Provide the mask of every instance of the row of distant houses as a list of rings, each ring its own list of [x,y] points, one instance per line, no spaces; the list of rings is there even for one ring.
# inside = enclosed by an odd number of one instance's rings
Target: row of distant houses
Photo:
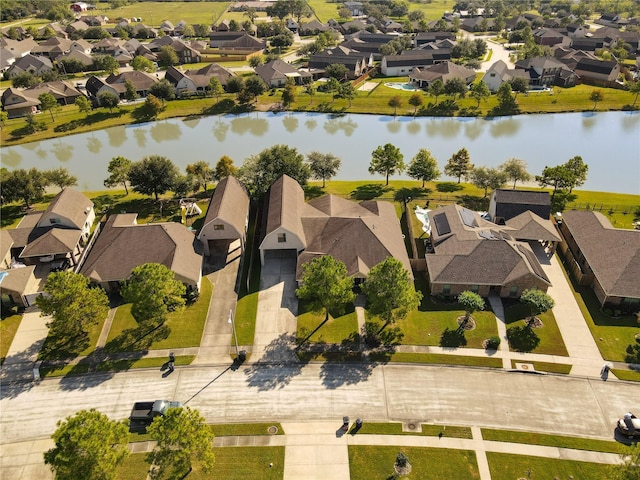
[[[536,255],[545,247],[547,256],[559,245],[569,260],[569,267],[581,283],[592,287],[603,306],[632,311],[640,309],[640,232],[613,228],[602,214],[590,211],[565,211],[559,232],[550,220],[550,202],[548,192],[497,190],[492,194],[489,219],[458,205],[443,206],[427,212],[432,228],[430,240],[432,248],[424,260],[431,294],[452,297],[467,289],[484,296],[519,297],[525,289],[535,288],[546,291],[551,284]],[[160,263],[172,270],[188,291],[198,292],[201,284],[203,256],[225,253],[233,242],[239,242],[240,251],[245,251],[250,199],[243,185],[234,177],[226,177],[215,188],[201,229],[195,233],[182,224],[173,222],[138,224],[136,214],[122,213],[103,217],[90,237],[95,217],[92,202],[79,192],[66,188],[57,195],[45,211],[26,215],[15,229],[0,229],[0,293],[22,307],[33,304],[52,265],[66,262],[73,270],[86,276],[95,285],[116,293],[133,268],[144,263]],[[366,279],[372,267],[389,257],[397,258],[412,276],[414,264],[408,256],[399,220],[391,202],[369,200],[358,203],[335,195],[328,195],[305,202],[304,191],[295,180],[285,175],[272,185],[265,199],[259,240],[261,263],[274,259],[291,258],[296,262],[296,281],[302,281],[303,265],[320,256],[330,255],[344,263],[357,284]]]

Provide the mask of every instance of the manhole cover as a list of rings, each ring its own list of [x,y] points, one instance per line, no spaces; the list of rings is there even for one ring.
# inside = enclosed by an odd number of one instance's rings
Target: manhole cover
[[[408,429],[410,430],[414,430],[416,429],[416,425],[413,423],[409,423],[408,425]]]
[[[273,435],[278,433],[278,427],[276,426],[269,426],[268,429],[268,433]]]

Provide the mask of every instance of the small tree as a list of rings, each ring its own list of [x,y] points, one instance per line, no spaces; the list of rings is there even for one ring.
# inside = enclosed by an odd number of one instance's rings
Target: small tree
[[[388,257],[382,262],[371,268],[368,277],[362,285],[362,292],[366,295],[368,308],[371,313],[380,317],[385,323],[383,328],[392,323],[405,317],[409,311],[417,308],[422,298],[421,292],[416,291],[408,271],[400,261],[392,257]]]
[[[480,82],[474,83],[471,87],[470,92],[470,96],[477,101],[477,107],[479,107],[482,100],[490,96],[490,91],[487,86],[485,82],[481,80]]]
[[[215,77],[211,77],[208,84],[208,88],[210,93],[216,98],[216,102],[218,102],[220,97],[224,92],[222,85],[219,80]]]
[[[513,92],[515,93],[514,100],[516,100],[519,93],[526,93],[529,87],[529,81],[521,77],[517,77],[512,79],[509,83]]]
[[[183,309],[185,302],[186,286],[175,278],[175,274],[164,265],[155,263],[146,263],[133,269],[129,278],[122,286],[121,293],[127,303],[133,303],[131,313],[138,322],[152,321],[161,323],[165,320],[167,313]]]
[[[347,78],[348,69],[345,65],[338,63],[334,64],[331,64],[325,68],[325,71],[328,76],[335,79],[339,81]]]
[[[49,184],[59,187],[61,191],[66,187],[76,186],[78,184],[77,177],[73,176],[69,172],[66,168],[61,167],[59,168],[50,170],[43,173],[47,179]]]
[[[586,181],[589,166],[585,164],[581,156],[574,156],[563,165],[569,177],[568,182],[569,194],[576,187],[582,186]]]
[[[52,94],[48,93],[41,93],[38,97],[40,104],[40,109],[43,111],[49,111],[52,121],[54,121],[53,111],[59,109],[59,105],[56,99]]]
[[[458,295],[457,300],[463,307],[465,310],[464,325],[468,322],[471,316],[474,312],[483,310],[485,306],[485,302],[480,295],[474,292],[470,291],[463,291]]]
[[[81,478],[88,480],[115,480],[118,466],[122,464],[129,453],[127,446],[129,432],[126,421],[115,421],[94,409],[89,410],[82,410],[62,421],[57,421],[57,428],[52,437],[55,447],[44,453],[44,463],[50,465],[57,480],[75,480]]]
[[[520,299],[523,304],[529,306],[531,315],[527,324],[531,325],[537,315],[539,315],[553,308],[555,304],[554,300],[546,293],[537,289],[527,289],[522,292]]]
[[[171,45],[166,45],[161,48],[158,54],[158,62],[162,67],[167,67],[175,65],[179,63],[179,59],[175,50]]]
[[[611,475],[609,478],[612,480],[640,480],[640,443],[636,443],[628,448],[630,449],[624,453],[620,454],[621,463],[611,466]]]
[[[127,79],[125,82],[125,99],[129,101],[132,101],[138,98],[139,96],[134,85],[131,81]]]
[[[238,170],[233,163],[233,161],[229,156],[223,155],[216,164],[213,176],[215,180],[219,181],[228,176],[234,176],[238,174]]]
[[[166,79],[163,79],[151,85],[149,89],[149,94],[153,95],[158,98],[162,101],[163,106],[166,100],[172,100],[175,96],[175,90],[173,85]]]
[[[124,186],[126,194],[128,196],[128,191],[127,182],[129,177],[129,173],[132,164],[131,160],[121,156],[112,157],[107,169],[110,174],[110,176],[103,182],[106,188],[112,188],[120,184]]]
[[[347,81],[341,84],[339,88],[338,93],[339,97],[347,99],[349,109],[352,105],[352,101],[357,95],[357,91],[352,82]]]
[[[284,109],[288,108],[291,104],[295,102],[296,98],[297,90],[293,79],[289,78],[287,81],[285,87],[282,92],[282,102]]]
[[[204,191],[208,190],[207,189],[207,182],[212,179],[213,175],[213,171],[208,163],[204,161],[199,161],[195,163],[187,165],[186,170],[187,174],[193,175],[196,183],[196,187],[198,188],[202,186]]]
[[[441,174],[436,160],[428,149],[420,149],[416,155],[413,158],[408,166],[407,173],[410,177],[422,181],[422,188],[426,187],[424,182],[436,180]]]
[[[245,81],[245,89],[250,95],[252,99],[257,99],[258,96],[263,94],[267,89],[266,85],[262,78],[256,75],[248,77]]]
[[[396,173],[400,173],[406,168],[403,160],[403,156],[399,148],[389,143],[388,143],[383,146],[379,146],[372,153],[372,159],[369,168],[369,173],[372,174],[379,173],[386,176],[386,185],[389,185],[389,176]]]
[[[388,105],[394,109],[394,115],[395,117],[397,113],[397,109],[402,106],[403,102],[402,103],[402,98],[399,96],[395,95],[390,98],[388,102]]]
[[[156,119],[163,109],[163,102],[154,95],[149,93],[146,98],[144,103],[141,107],[142,113],[145,117],[149,118]]]
[[[456,96],[464,97],[467,91],[467,86],[464,80],[458,77],[454,77],[446,81],[444,85],[444,92],[449,95],[455,100]]]
[[[458,178],[458,183],[460,183],[461,177],[469,172],[473,167],[473,165],[470,161],[470,157],[468,152],[466,148],[463,148],[457,152],[450,158],[445,166],[444,170],[446,175],[452,176]]]
[[[79,111],[87,114],[87,116],[91,109],[91,105],[90,101],[84,96],[82,95],[78,97],[77,97],[74,103],[78,107]]]
[[[156,447],[147,456],[147,461],[153,465],[150,475],[153,480],[164,478],[169,474],[169,478],[184,478],[195,467],[206,474],[213,472],[215,458],[213,448],[214,435],[199,411],[188,407],[168,409],[165,415],[157,417],[148,428],[147,432],[157,443]]]
[[[296,290],[296,294],[299,298],[309,301],[313,309],[325,309],[325,319],[323,323],[329,320],[330,311],[337,314],[343,312],[345,305],[354,301],[355,297],[353,290],[354,280],[348,274],[345,264],[329,255],[325,255],[316,258],[302,265],[302,275],[301,286]]]
[[[324,154],[320,152],[314,151],[307,155],[307,159],[311,172],[313,178],[319,180],[323,180],[322,188],[325,188],[325,180],[331,178],[336,175],[341,165],[341,159],[331,154]]]
[[[504,163],[499,167],[506,175],[508,180],[513,180],[513,189],[515,189],[517,181],[522,181],[524,182],[532,180],[532,175],[528,173],[527,169],[527,165],[525,161],[515,158],[511,158]]]
[[[604,97],[604,95],[601,90],[593,90],[590,94],[590,95],[589,99],[594,102],[593,112],[594,110],[595,112],[598,102],[602,101]]]
[[[417,113],[417,109],[423,105],[423,99],[421,94],[419,93],[414,93],[409,99],[408,104],[414,107],[414,117],[415,117]]]
[[[133,58],[131,63],[131,67],[136,71],[142,71],[150,73],[155,71],[155,67],[152,61],[143,56],[139,55]]]
[[[42,199],[44,195],[45,190],[48,185],[49,181],[45,174],[33,167],[29,170],[21,169],[13,170],[2,177],[2,200],[8,202],[22,200],[26,208],[30,208],[31,204]]]
[[[307,84],[304,91],[310,98],[310,105],[313,101],[313,98],[315,95],[317,91],[316,86],[312,83]]]
[[[109,109],[110,112],[112,112],[114,108],[118,106],[119,101],[119,97],[111,92],[106,91],[98,94],[98,101],[101,106]]]
[[[638,97],[640,94],[640,80],[638,80],[638,81],[630,83],[629,87],[629,92],[633,94],[635,94],[634,100],[632,105],[635,107],[636,103],[637,103]]]
[[[487,197],[489,189],[495,190],[495,189],[500,188],[507,182],[507,176],[503,171],[494,168],[480,167],[475,167],[470,172],[470,180],[473,185],[484,190],[484,198]]]

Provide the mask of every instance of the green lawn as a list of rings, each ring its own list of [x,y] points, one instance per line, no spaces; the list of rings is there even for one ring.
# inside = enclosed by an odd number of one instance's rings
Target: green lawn
[[[349,311],[343,315],[335,317],[330,316],[328,321],[321,326],[307,341],[311,343],[324,343],[337,344],[348,338],[353,334],[358,332],[357,316],[353,304]],[[299,339],[304,339],[321,325],[325,319],[325,315],[323,311],[307,311],[304,302],[299,301],[299,312],[303,312],[297,316],[297,335]]]
[[[525,305],[518,303],[514,303],[510,305],[505,303],[505,314],[507,326],[507,335],[514,335],[510,339],[510,349],[522,352],[532,352],[551,355],[564,356],[568,356],[568,354],[554,316],[551,310],[543,314],[537,316],[543,323],[542,328],[530,328],[526,327],[526,318],[530,315],[530,311]]]
[[[167,2],[136,2],[113,9],[108,2],[99,2],[96,9],[91,11],[91,15],[106,15],[111,19],[122,18],[141,17],[144,24],[151,27],[159,27],[162,21],[169,20],[175,25],[181,20],[185,20],[189,24],[200,24],[211,25],[227,9],[229,2],[222,1],[212,2],[189,2],[187,7],[184,2],[171,1]]]
[[[338,3],[331,3],[325,0],[309,0],[308,4],[311,8],[319,21],[324,23],[332,18],[338,20]],[[309,22],[312,19],[303,19],[303,23]]]
[[[13,314],[15,315],[4,316],[0,321],[0,365],[3,364],[15,335],[22,319],[22,314]]]
[[[586,286],[580,286],[575,283],[573,278],[566,270],[562,262],[563,256],[558,251],[558,259],[583,316],[602,355],[606,360],[615,361],[627,361],[627,348],[637,344],[634,335],[640,333],[640,325],[634,315],[626,315],[614,318],[600,310],[600,305],[592,289]],[[640,362],[639,358],[631,358],[635,363]]]
[[[160,368],[165,365],[167,361],[167,357],[155,358],[144,358],[137,360],[106,360],[99,363],[93,369],[91,364],[85,361],[72,365],[65,365],[58,367],[44,367],[39,370],[42,377],[63,377],[69,375],[76,375],[85,374],[93,370],[98,372],[117,371],[123,371],[135,368]],[[195,356],[184,355],[186,356],[175,356],[175,366],[183,366],[191,364],[195,358]]]
[[[613,441],[554,435],[528,432],[502,430],[482,428],[482,436],[484,440],[547,446],[583,450],[623,454],[630,452],[630,446]]]
[[[215,436],[244,436],[249,435],[253,436],[258,435],[271,435],[268,428],[275,426],[277,429],[277,435],[285,435],[281,424],[276,422],[277,423],[258,423],[236,424],[220,424],[210,425],[211,428]]]
[[[535,371],[564,374],[569,374],[572,368],[572,365],[566,364],[561,364],[545,362],[525,362],[528,363],[533,363]],[[511,360],[512,368],[516,368],[516,363],[522,363],[516,360]]]
[[[202,480],[214,478],[229,480],[246,480],[250,479],[271,480],[282,480],[284,472],[284,457],[285,447],[230,447],[214,448],[215,457],[214,476],[195,470],[188,475],[188,480]],[[149,464],[145,461],[145,454],[130,454],[118,471],[117,480],[129,480],[144,479],[149,468]]]
[[[502,359],[498,358],[474,356],[469,356],[441,354],[405,353],[401,352],[392,354],[390,358],[390,362],[407,363],[442,364],[443,365],[456,365],[480,367],[499,368],[503,368]]]
[[[440,436],[450,438],[455,438],[472,439],[471,429],[468,427],[442,425],[432,425],[422,424],[420,430],[412,431],[402,431],[402,423],[378,423],[364,422],[362,426],[359,430],[355,431],[355,423],[350,432],[354,434],[396,435]]]
[[[611,477],[611,466],[608,465],[550,458],[487,452],[487,456],[492,480],[512,480],[520,478],[526,478],[529,471],[531,479],[568,479],[573,478],[583,480],[602,480]]]
[[[88,327],[86,336],[75,338],[71,340],[66,337],[62,338],[58,338],[52,335],[50,330],[37,357],[41,360],[62,360],[79,356],[87,356],[94,352],[103,327],[106,320],[106,316],[97,323]]]
[[[131,304],[122,305],[118,307],[111,327],[105,347],[106,351],[113,352],[190,347],[199,346],[212,294],[213,286],[205,276],[202,280],[200,296],[197,301],[186,307],[183,311],[170,313],[165,322],[160,328],[149,331],[141,331],[137,323],[131,314]]]
[[[413,447],[363,446],[349,445],[349,463],[351,480],[384,480],[392,477],[396,456],[400,450],[407,456],[412,467],[412,473],[404,478],[411,480],[423,479],[436,480],[459,480],[480,479],[475,452],[463,450]]]

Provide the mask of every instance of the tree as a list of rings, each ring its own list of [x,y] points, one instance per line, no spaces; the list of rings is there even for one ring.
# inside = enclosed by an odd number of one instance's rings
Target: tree
[[[42,131],[47,129],[46,122],[42,119],[37,117],[33,113],[29,112],[25,117],[26,128],[32,133],[34,133],[38,131]]]
[[[466,148],[463,148],[455,153],[448,161],[444,169],[446,175],[458,178],[458,183],[460,183],[461,177],[469,172],[473,168],[473,164],[471,163],[469,154]]]
[[[256,9],[252,7],[245,7],[243,15],[247,17],[251,23],[251,24],[255,24],[255,20],[258,16],[258,13]]]
[[[345,65],[338,63],[334,63],[336,64],[331,64],[325,68],[325,72],[329,77],[334,78],[339,81],[347,78],[348,69]]]
[[[288,1],[284,0],[278,0],[275,2],[270,4],[270,5],[266,10],[268,16],[274,16],[282,20],[290,13],[290,7]]]
[[[152,479],[166,478],[167,473],[170,478],[184,478],[195,467],[207,474],[212,472],[215,460],[213,445],[214,435],[199,411],[189,407],[168,409],[164,416],[157,417],[147,429],[148,434],[157,442],[156,448],[147,455],[147,461],[154,466],[149,473]]]
[[[175,65],[179,63],[179,59],[175,50],[171,45],[166,45],[161,48],[158,54],[158,62],[162,67],[167,67]]]
[[[310,98],[310,105],[313,101],[313,97],[315,96],[317,90],[315,85],[313,83],[309,83],[305,88],[305,92]]]
[[[457,300],[463,307],[465,310],[465,316],[463,324],[467,323],[470,317],[474,312],[483,310],[485,307],[485,303],[481,296],[475,292],[469,291],[463,291],[458,295]]]
[[[256,98],[267,90],[267,87],[265,83],[262,78],[256,75],[248,77],[245,81],[245,89],[250,95],[252,99]]]
[[[175,179],[179,173],[177,168],[172,161],[165,157],[156,155],[144,157],[141,161],[132,163],[129,173],[129,181],[134,191],[146,195],[154,195],[157,201],[159,196],[172,188]]]
[[[511,87],[512,92],[515,92],[514,102],[517,98],[518,93],[526,93],[529,87],[529,83],[527,79],[520,77],[514,77],[509,83]]]
[[[597,103],[603,100],[604,96],[601,90],[593,90],[590,94],[590,95],[589,99],[594,102],[593,112],[594,110],[595,112],[597,105]]]
[[[401,107],[403,103],[401,97],[396,95],[390,98],[388,102],[388,105],[394,109],[394,116],[396,116],[397,112],[397,108]]]
[[[213,178],[218,181],[219,181],[228,176],[234,176],[238,174],[238,170],[233,163],[233,161],[229,156],[223,155],[216,164],[215,169],[213,173]]]
[[[483,167],[475,167],[470,172],[471,183],[477,187],[484,190],[484,198],[486,198],[489,189],[496,190],[494,189],[501,188],[506,183],[507,177],[505,173],[499,169]]]
[[[307,159],[311,172],[313,178],[319,180],[323,180],[322,188],[325,188],[325,180],[335,176],[341,165],[341,159],[331,154],[325,154],[317,151],[313,151],[307,155]]]
[[[482,100],[490,96],[490,92],[485,82],[481,80],[480,82],[474,83],[471,87],[470,92],[470,96],[477,101],[477,106],[479,107]]]
[[[119,97],[111,92],[106,91],[98,94],[98,101],[101,106],[108,108],[111,113],[113,108],[117,107],[119,102]]]
[[[127,303],[132,303],[131,313],[138,323],[149,321],[162,323],[169,312],[178,311],[184,307],[185,301],[186,288],[184,284],[175,278],[175,274],[164,265],[156,263],[146,263],[134,268],[128,280],[123,283],[121,291],[122,296]]]
[[[196,163],[187,165],[186,170],[187,174],[193,175],[196,183],[196,188],[202,186],[204,191],[208,190],[207,189],[207,182],[212,179],[213,171],[208,163],[204,161],[197,161]]]
[[[362,292],[367,296],[367,302],[370,313],[377,315],[385,322],[385,326],[405,317],[409,311],[417,308],[422,298],[421,292],[416,291],[408,271],[400,261],[392,257],[388,257],[382,262],[371,268],[368,277],[362,285]]]
[[[184,27],[182,34],[184,38],[185,37],[189,38],[194,37],[195,33],[195,31],[192,25],[188,24]]]
[[[532,289],[527,289],[522,292],[520,299],[521,303],[527,305],[530,309],[531,314],[529,324],[534,320],[535,316],[539,315],[553,308],[555,304],[554,300],[546,293],[540,290],[534,288]]]
[[[174,182],[174,186],[172,188],[175,197],[180,198],[189,197],[193,193],[197,192],[200,186],[199,182],[192,174],[182,175],[178,174]]]
[[[635,445],[630,446],[628,451],[620,455],[621,463],[611,467],[611,480],[640,480],[640,444],[636,443]]]
[[[435,102],[437,106],[439,96],[445,93],[444,83],[439,79],[437,79],[429,85],[428,89],[428,93],[435,97]]]
[[[441,174],[436,160],[428,149],[421,148],[413,158],[408,166],[407,173],[410,177],[422,181],[422,188],[426,187],[424,182],[436,180]]]
[[[111,74],[117,71],[119,66],[117,60],[113,57],[109,55],[103,55],[94,58],[94,66],[96,70],[102,70],[106,73]]]
[[[67,169],[62,167],[58,168],[43,172],[47,179],[49,184],[57,186],[62,190],[66,187],[76,186],[78,184],[78,180],[76,176],[71,175]]]
[[[242,77],[231,77],[227,82],[227,91],[230,93],[235,93],[237,94],[241,92],[244,88],[244,81]]]
[[[572,192],[573,188],[581,186],[586,182],[587,175],[589,166],[583,162],[582,156],[574,156],[563,165],[568,175],[567,184],[570,193]]]
[[[635,94],[634,100],[632,105],[635,106],[637,102],[638,98],[640,94],[640,80],[634,82],[629,85],[629,92]]]
[[[42,199],[46,188],[48,184],[48,179],[44,173],[32,167],[30,170],[21,169],[13,170],[6,177],[3,177],[2,186],[2,197],[3,201],[10,202],[21,200],[24,202],[26,208],[30,208],[31,204]]]
[[[36,300],[36,304],[41,310],[43,316],[52,315],[52,321],[48,324],[51,334],[67,338],[82,337],[87,335],[88,327],[97,324],[107,316],[109,308],[109,300],[104,290],[90,287],[88,278],[80,274],[69,271],[53,272],[48,276],[43,288],[46,295],[39,295]]]
[[[151,85],[148,92],[161,100],[163,106],[165,101],[166,100],[172,100],[175,96],[175,90],[173,85],[166,79],[161,80]]]
[[[11,83],[14,88],[27,88],[32,87],[40,83],[40,79],[32,73],[28,71],[22,72],[15,75],[11,78]]]
[[[452,96],[455,101],[456,96],[464,97],[467,91],[467,86],[464,80],[458,77],[454,77],[446,81],[444,85],[444,92],[448,95]]]
[[[59,105],[56,99],[52,94],[48,93],[43,93],[37,96],[40,103],[40,109],[43,111],[49,111],[51,116],[52,121],[54,121],[54,117],[53,112],[54,110],[59,108]]]
[[[529,174],[527,170],[527,166],[526,161],[515,158],[511,158],[504,163],[499,167],[506,175],[508,180],[513,180],[513,189],[516,189],[516,181],[524,181],[522,182],[530,181],[532,178],[531,174]]]
[[[559,166],[551,167],[545,166],[541,175],[535,177],[536,180],[541,187],[552,186],[553,190],[551,199],[552,203],[557,191],[567,188],[571,180],[571,175],[567,170],[564,165],[557,165]]]
[[[136,71],[142,71],[150,73],[155,71],[155,67],[152,61],[143,56],[139,55],[133,58],[131,63],[131,67]]]
[[[352,100],[357,96],[357,91],[352,82],[347,81],[341,84],[338,91],[339,98],[344,98],[348,100],[349,109],[352,105]]]
[[[220,82],[216,77],[211,77],[208,84],[208,88],[211,94],[211,95],[215,96],[217,102],[219,101],[219,97],[224,93],[224,90],[221,83]]]
[[[127,182],[129,178],[129,173],[132,164],[131,160],[121,156],[116,156],[111,159],[107,169],[110,175],[103,183],[108,188],[112,188],[120,184],[124,185],[126,195],[128,195],[128,191]]]
[[[163,109],[163,103],[156,96],[151,93],[149,93],[146,98],[144,103],[141,107],[142,112],[145,117],[149,118],[156,119],[159,114]]]
[[[304,160],[304,157],[298,152],[296,148],[292,148],[285,145],[275,145],[264,150],[258,154],[247,158],[239,171],[239,177],[242,182],[247,188],[250,194],[254,198],[261,198],[278,178],[285,174],[293,178],[301,185],[305,186],[311,174],[309,166]]]
[[[295,103],[296,95],[297,91],[296,90],[295,82],[292,78],[288,78],[286,82],[285,87],[282,92],[282,103],[284,108],[288,108],[294,101]]]
[[[421,94],[419,93],[414,93],[409,99],[408,104],[414,107],[414,117],[415,117],[417,113],[417,109],[423,105],[423,99]]]
[[[136,88],[132,81],[127,79],[125,82],[125,99],[128,101],[132,101],[138,98],[139,96],[136,90]]]
[[[117,421],[109,419],[106,415],[94,409],[80,411],[62,421],[57,421],[57,428],[52,437],[55,447],[44,453],[44,460],[55,473],[55,478],[59,480],[74,480],[80,478],[88,480],[115,480],[118,466],[122,464],[130,452],[127,447],[129,433],[126,421]]]
[[[515,113],[519,110],[514,96],[512,92],[512,86],[506,82],[501,84],[498,90],[496,95],[498,99],[498,104],[497,109],[504,114]]]
[[[383,146],[379,146],[372,153],[372,159],[368,170],[370,174],[380,173],[386,176],[386,186],[389,182],[389,176],[396,173],[400,173],[406,168],[403,160],[403,156],[399,148],[389,143],[388,143]]]
[[[351,303],[356,299],[353,291],[354,281],[348,274],[345,264],[329,255],[323,255],[303,264],[301,285],[296,291],[296,295],[300,298],[308,301],[313,309],[325,309],[325,322],[329,320],[329,313],[339,314],[343,312],[346,304]]]
[[[80,95],[82,96],[77,97],[74,103],[78,108],[80,112],[84,112],[88,115],[91,109],[91,104],[89,100],[84,95]]]

